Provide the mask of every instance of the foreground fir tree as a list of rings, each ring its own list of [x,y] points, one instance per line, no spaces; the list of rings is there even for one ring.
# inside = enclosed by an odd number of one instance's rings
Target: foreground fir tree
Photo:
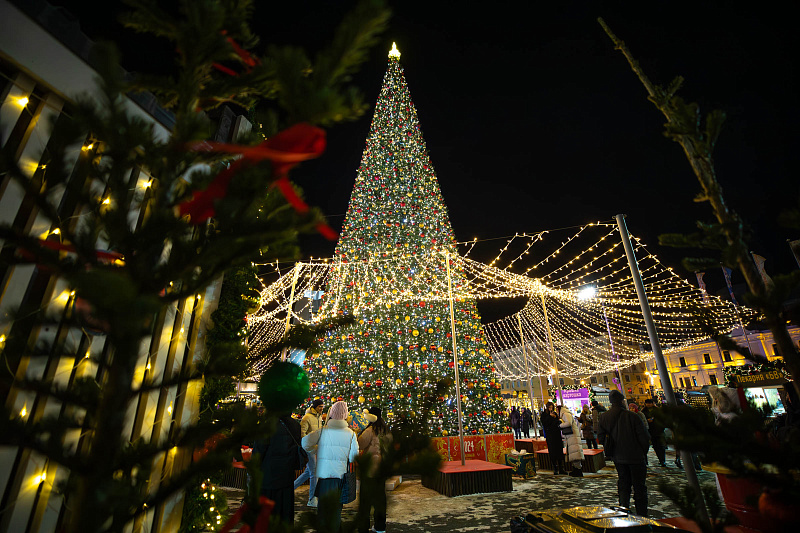
[[[393,46],[343,228],[333,260],[332,277],[324,297],[321,315],[355,314],[356,323],[349,328],[327,334],[306,364],[311,379],[312,396],[333,400],[344,399],[362,408],[379,404],[390,417],[402,414],[427,420],[434,435],[458,433],[454,388],[448,397],[435,392],[436,383],[444,379],[454,380],[454,364],[459,365],[465,434],[508,432],[504,410],[475,302],[457,296],[465,276],[453,266],[450,280],[456,299],[454,307],[457,359],[454,362],[448,288],[447,257],[456,255],[456,242],[399,59],[400,54]],[[422,404],[430,394],[441,400],[433,409],[422,409]]]
[[[287,171],[301,160],[317,156],[324,148],[324,131],[317,127],[357,117],[365,108],[347,81],[386,22],[387,13],[380,2],[365,0],[342,22],[331,46],[310,60],[298,47],[259,47],[247,24],[253,9],[251,0],[185,0],[179,3],[180,16],[163,11],[155,0],[128,0],[134,10],[125,17],[127,25],[172,41],[177,51],[176,72],[170,79],[141,79],[137,87],[124,82],[112,54],[107,54],[97,97],[78,100],[70,120],[59,120],[50,143],[46,180],[34,183],[15,165],[13,154],[3,154],[3,171],[13,175],[52,224],[58,245],[5,227],[0,232],[6,247],[16,247],[16,264],[35,264],[68,285],[70,297],[82,303],[67,318],[69,327],[91,325],[95,333],[107,335],[104,351],[88,355],[91,370],[68,391],[49,380],[27,380],[23,362],[38,358],[53,361],[75,356],[76,347],[60,338],[47,346],[30,344],[23,328],[46,323],[45,309],[20,316],[1,353],[8,366],[6,394],[35,393],[38,400],[29,417],[6,411],[0,426],[0,442],[39,455],[60,468],[55,487],[67,499],[59,530],[84,533],[142,528],[143,515],[199,477],[230,463],[231,453],[244,440],[264,435],[270,428],[245,411],[215,423],[186,420],[170,425],[163,411],[155,419],[164,425],[160,438],[130,443],[123,430],[129,410],[142,393],[178,388],[185,395],[187,383],[241,372],[240,351],[218,344],[205,366],[186,365],[157,373],[144,366],[140,346],[152,335],[157,316],[173,305],[193,305],[208,284],[228,270],[254,261],[292,255],[298,232],[326,230],[320,212],[307,208],[287,179]],[[212,133],[205,111],[226,103],[246,109],[263,100],[272,100],[274,122],[280,129],[242,146],[203,143]],[[175,113],[175,125],[169,139],[159,138],[151,125],[126,112],[125,92],[138,88],[154,90]],[[193,450],[222,429],[229,433],[210,454],[163,480],[149,474],[178,450]],[[76,168],[66,165],[66,154],[80,145],[85,148]],[[141,171],[152,177],[144,190],[135,184]],[[56,206],[50,200],[65,190],[71,199]],[[131,224],[131,213],[140,213],[138,224]]]

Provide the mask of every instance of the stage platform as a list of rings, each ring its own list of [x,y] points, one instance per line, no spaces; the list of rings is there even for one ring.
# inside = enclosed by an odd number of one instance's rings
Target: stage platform
[[[504,492],[512,491],[512,467],[479,460],[466,460],[465,465],[462,466],[460,461],[447,461],[443,463],[437,472],[422,478],[422,485],[449,497],[479,493]]]
[[[518,451],[527,450],[525,451],[529,453],[533,453],[541,449],[546,449],[547,446],[545,438],[536,437],[538,438],[526,439],[516,439],[514,442],[515,449]]]

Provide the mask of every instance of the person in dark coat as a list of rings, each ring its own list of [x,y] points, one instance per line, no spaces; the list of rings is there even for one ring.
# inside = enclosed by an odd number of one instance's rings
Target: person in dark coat
[[[523,408],[522,413],[521,419],[522,433],[525,439],[530,439],[530,428],[533,423],[530,410]]]
[[[541,416],[541,425],[544,431],[546,441],[549,455],[555,475],[567,473],[564,464],[562,435],[560,427],[561,422],[555,410],[555,405],[551,402],[547,402],[545,409]]]
[[[645,400],[645,406],[642,412],[645,416],[648,423],[648,429],[650,436],[653,449],[658,459],[660,466],[666,467],[666,441],[664,433],[664,426],[655,419],[655,415],[657,407],[653,399],[649,398]]]
[[[274,432],[268,439],[256,441],[253,448],[253,455],[257,454],[261,457],[262,483],[260,494],[276,502],[271,514],[279,517],[285,523],[292,524],[294,520],[294,490],[295,470],[304,467],[299,462],[298,448],[300,444],[300,423],[288,414],[284,414],[278,417]]]
[[[520,425],[521,419],[519,410],[517,410],[516,406],[512,406],[510,417],[511,426],[513,430],[515,435],[515,439],[521,439],[520,430]]]
[[[624,398],[621,392],[614,390],[609,395],[611,407],[607,412],[600,414],[599,423],[598,439],[604,446],[605,453],[613,458],[618,475],[618,496],[620,506],[628,508],[630,504],[632,486],[635,501],[636,515],[647,516],[648,510],[648,496],[645,482],[646,474],[646,456],[650,441],[648,432],[638,415],[624,408]]]

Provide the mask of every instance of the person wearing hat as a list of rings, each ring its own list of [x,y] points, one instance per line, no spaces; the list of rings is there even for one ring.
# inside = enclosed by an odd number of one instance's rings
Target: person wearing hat
[[[650,441],[648,432],[640,417],[625,408],[624,397],[620,391],[614,390],[608,395],[612,407],[599,417],[598,441],[603,444],[606,454],[612,457],[618,474],[618,496],[620,506],[628,508],[630,504],[632,486],[635,501],[636,515],[647,516],[648,510],[648,499],[646,483],[646,458]]]
[[[335,500],[323,498],[330,492],[339,493],[344,475],[347,470],[348,463],[354,461],[358,454],[359,448],[355,433],[350,429],[346,420],[349,413],[347,403],[343,401],[337,401],[330,408],[328,412],[328,421],[322,429],[316,430],[302,438],[302,447],[311,455],[316,454],[316,467],[317,482],[315,495],[320,499],[318,517],[330,521],[325,524],[320,524],[320,529],[326,531],[340,531],[342,504],[338,496]]]
[[[369,423],[357,439],[362,454],[369,457],[369,467],[366,473],[366,478],[362,475],[362,485],[369,482],[373,481],[380,486],[369,492],[368,498],[362,491],[361,503],[365,504],[366,512],[361,515],[358,527],[359,533],[365,533],[369,532],[370,512],[374,507],[374,533],[384,533],[386,528],[386,513],[387,505],[384,479],[376,476],[382,455],[382,451],[392,442],[392,436],[382,417],[382,412],[379,407],[374,406],[364,413]]]
[[[324,409],[324,402],[320,399],[315,399],[307,410],[300,424],[301,434],[301,438],[313,432],[322,428],[324,420],[322,413]],[[317,507],[317,499],[314,495],[317,481],[316,472],[316,456],[309,453],[309,459],[304,471],[294,482],[294,488],[295,490],[307,480],[309,481],[309,487],[308,506],[313,507]]]

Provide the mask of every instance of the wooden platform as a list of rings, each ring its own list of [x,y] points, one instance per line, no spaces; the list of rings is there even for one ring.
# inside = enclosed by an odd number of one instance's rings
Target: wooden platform
[[[603,449],[583,449],[584,459],[581,470],[586,473],[596,473],[606,465]],[[545,449],[535,451],[537,467],[538,470],[554,470],[549,455],[549,450]],[[572,462],[565,460],[565,469],[568,471],[572,469]],[[566,451],[564,448],[564,453],[566,457]]]
[[[479,460],[467,460],[463,466],[460,461],[445,461],[436,473],[422,477],[422,485],[447,496],[456,496],[479,493],[504,492],[512,491],[512,467]]]
[[[515,449],[518,451],[525,450],[529,453],[533,453],[538,450],[542,449],[546,449],[547,446],[545,438],[534,438],[532,439],[516,439],[514,442]]]

